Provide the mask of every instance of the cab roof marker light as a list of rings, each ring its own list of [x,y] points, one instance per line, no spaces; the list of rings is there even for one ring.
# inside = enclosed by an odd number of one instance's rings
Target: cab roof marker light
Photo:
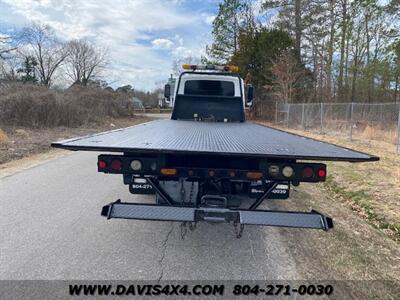
[[[199,67],[197,65],[185,64],[183,64],[182,67],[184,70],[195,70]]]
[[[239,71],[239,67],[238,66],[230,65],[221,66],[215,65],[197,65],[187,64],[183,64],[182,67],[182,69],[187,70],[194,70],[192,71],[199,70],[213,70],[229,72],[237,72]]]
[[[226,67],[230,68],[229,69],[229,71],[234,72],[239,72],[239,68],[240,67],[231,65]]]

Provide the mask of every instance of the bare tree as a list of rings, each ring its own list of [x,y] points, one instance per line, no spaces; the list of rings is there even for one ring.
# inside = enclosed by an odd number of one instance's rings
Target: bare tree
[[[7,35],[4,35],[0,33],[0,59],[5,59],[9,58],[6,56],[11,53],[13,51],[17,49],[17,47],[11,45],[11,37]]]
[[[18,61],[15,53],[17,49],[17,44],[13,40],[11,36],[0,33],[0,77],[7,80],[16,80],[17,76]]]
[[[13,81],[17,80],[18,78],[18,70],[20,66],[21,60],[17,55],[13,55],[6,58],[7,59],[0,60],[0,77],[6,80]]]
[[[172,65],[173,74],[176,76],[180,76],[178,75],[183,71],[182,66],[184,64],[199,64],[201,61],[201,59],[191,56],[188,56],[179,58],[173,60]]]
[[[89,81],[97,77],[102,68],[106,65],[107,61],[108,54],[106,50],[102,48],[94,46],[87,41],[83,40],[72,40],[67,43],[66,47],[68,55],[66,61],[66,72],[69,77],[73,80],[74,84],[79,84],[85,86],[87,85]]]
[[[338,86],[338,97],[339,101],[341,101],[343,97],[344,94],[343,87],[345,56],[346,37],[348,34],[347,25],[348,27],[348,0],[340,0],[341,6],[341,16],[340,25],[341,29],[340,40],[340,60],[339,65]]]
[[[271,70],[273,76],[272,81],[273,86],[272,90],[279,100],[286,103],[293,101],[296,91],[296,85],[299,80],[304,73],[299,69],[297,60],[290,50],[286,50],[274,61]]]
[[[36,70],[41,84],[46,85],[50,85],[53,77],[56,71],[63,63],[67,56],[67,52],[64,45],[57,39],[53,30],[49,26],[35,23],[33,23],[31,27],[26,27],[22,30],[20,39],[25,45],[22,51],[26,56],[33,56],[37,62]]]

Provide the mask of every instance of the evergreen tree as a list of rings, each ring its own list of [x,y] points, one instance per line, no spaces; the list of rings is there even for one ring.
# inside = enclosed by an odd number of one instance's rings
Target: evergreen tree
[[[249,24],[249,16],[250,18],[250,22],[253,22],[250,5],[248,3],[241,0],[224,0],[219,6],[218,14],[214,20],[212,25],[213,29],[212,30],[213,42],[211,46],[207,48],[207,53],[211,61],[220,64],[225,64],[229,62],[232,56],[236,54],[239,48],[239,36],[242,28],[245,28],[254,24]]]
[[[266,84],[271,84],[271,70],[272,62],[284,51],[288,49],[293,49],[293,41],[287,32],[280,30],[259,29],[255,33],[251,35],[243,33],[239,36],[239,49],[232,57],[231,62],[234,64],[239,66],[241,76],[244,78],[249,74],[251,75],[252,83],[258,88],[260,88]]]
[[[23,66],[16,71],[21,74],[22,74],[21,79],[23,82],[27,82],[36,83],[37,79],[35,75],[35,68],[37,64],[35,57],[31,56],[27,56],[24,60],[22,65]]]

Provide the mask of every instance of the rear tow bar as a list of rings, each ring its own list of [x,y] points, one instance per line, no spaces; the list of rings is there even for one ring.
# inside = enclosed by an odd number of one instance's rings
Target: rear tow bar
[[[325,216],[317,211],[305,212],[259,210],[236,209],[201,207],[189,207],[163,206],[151,204],[123,203],[118,200],[105,206],[102,209],[101,215],[109,219],[114,218],[144,220],[186,222],[196,222],[200,221],[217,222],[233,222],[234,224],[249,225],[258,225],[284,227],[303,228],[321,229],[326,231],[333,228],[333,220],[329,217]]]

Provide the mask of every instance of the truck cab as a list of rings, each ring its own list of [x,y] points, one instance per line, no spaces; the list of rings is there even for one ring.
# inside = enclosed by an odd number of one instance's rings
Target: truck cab
[[[191,70],[182,72],[173,91],[170,84],[166,84],[164,95],[169,103],[173,99],[173,107],[172,120],[179,120],[211,121],[220,122],[245,122],[245,107],[250,106],[252,102],[254,91],[251,85],[245,86],[243,79],[238,75],[231,72],[238,69],[234,66],[227,66],[220,68],[213,66],[183,65],[184,70]]]
[[[238,73],[238,66],[207,66],[186,64],[182,66],[184,70],[172,86],[170,81],[165,85],[164,92],[166,100],[173,105],[172,120],[206,122],[238,123],[245,122],[245,108],[252,105],[254,90],[253,86],[245,83]],[[203,190],[199,192],[199,182],[185,181],[161,181],[160,185],[177,199],[181,199],[180,194],[183,190],[185,195],[193,194],[193,187],[196,195],[202,193],[201,196],[214,202],[217,198],[226,201],[228,206],[239,206],[245,197],[255,198],[264,193],[269,182],[261,180],[244,181],[238,180],[232,181],[221,179],[225,186],[219,190],[226,190],[229,184],[229,190],[234,190],[236,195],[226,195],[231,193],[226,192],[223,196],[217,195],[214,187],[207,184],[203,185]],[[290,184],[284,180],[272,190],[269,199],[285,199],[289,197]],[[143,179],[137,177],[134,193],[156,193],[149,184],[139,184]],[[161,204],[166,203],[157,196],[157,202]],[[184,201],[191,201],[185,197]],[[188,188],[192,189],[191,193]]]

